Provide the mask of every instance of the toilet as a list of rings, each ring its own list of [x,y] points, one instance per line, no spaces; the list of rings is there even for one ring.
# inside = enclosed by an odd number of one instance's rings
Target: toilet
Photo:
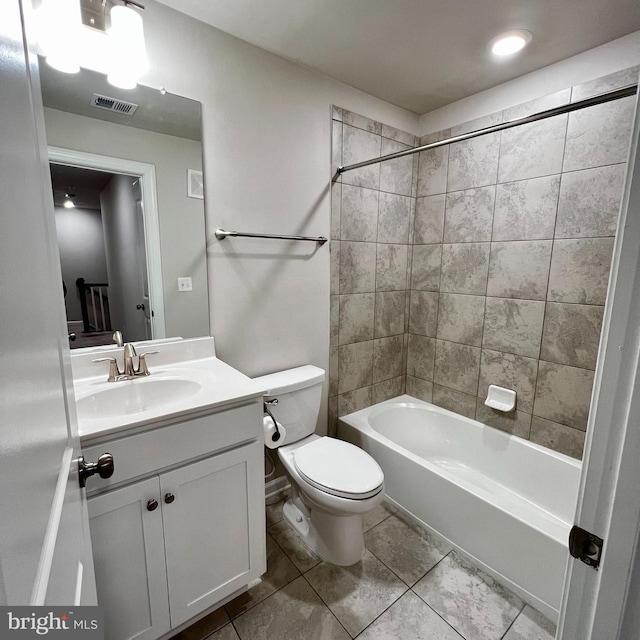
[[[277,399],[277,404],[266,404],[268,409],[279,424],[284,427],[284,435],[266,435],[272,438],[291,485],[291,496],[283,508],[284,517],[314,553],[330,563],[342,566],[349,566],[361,560],[365,550],[362,528],[362,515],[380,504],[384,497],[384,476],[381,468],[369,454],[354,445],[334,438],[318,436],[314,432],[319,412],[325,371],[317,367],[308,365],[255,378],[266,390],[265,399],[267,403]]]

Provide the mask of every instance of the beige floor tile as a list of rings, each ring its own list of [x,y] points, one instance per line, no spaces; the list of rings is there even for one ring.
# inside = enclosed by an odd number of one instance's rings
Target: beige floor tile
[[[554,624],[540,613],[528,605],[527,605],[515,621],[505,636],[503,640],[554,640],[556,632],[556,628]]]
[[[518,597],[497,583],[492,578],[452,552],[414,586],[413,590],[455,629],[468,640],[499,640],[503,635],[523,608],[524,604]]]
[[[363,531],[365,532],[377,525],[384,520],[397,511],[395,507],[387,503],[382,503],[382,504],[367,512],[362,516],[363,524]]]
[[[415,594],[409,590],[363,632],[358,636],[358,640],[397,640],[401,638],[413,640],[462,640],[461,636]]]
[[[309,549],[299,536],[287,522],[284,520],[268,528],[271,535],[300,572],[304,573],[319,563],[321,559]]]
[[[221,607],[184,630],[172,638],[172,640],[202,640],[221,628],[229,622],[229,617],[224,608]]]
[[[367,548],[409,586],[413,585],[444,557],[451,550],[450,546],[440,539],[433,536],[401,516],[395,515],[388,518],[365,534],[365,543]]]
[[[407,590],[407,586],[370,552],[366,551],[362,561],[350,567],[340,567],[323,562],[306,573],[305,577],[342,624],[353,637],[359,633]]]
[[[298,577],[300,573],[268,533],[266,538],[267,558],[267,571],[262,577],[262,582],[228,603],[225,608],[229,616],[233,619],[257,604],[276,591]]]
[[[349,635],[302,576],[234,620],[234,624],[241,640],[349,640]]]

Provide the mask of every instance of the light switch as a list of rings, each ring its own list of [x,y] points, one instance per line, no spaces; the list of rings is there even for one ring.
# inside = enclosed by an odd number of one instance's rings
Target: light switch
[[[178,291],[183,292],[192,291],[192,277],[178,277]]]

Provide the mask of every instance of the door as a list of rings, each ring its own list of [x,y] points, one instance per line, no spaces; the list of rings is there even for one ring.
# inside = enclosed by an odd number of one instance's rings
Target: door
[[[264,499],[261,478],[257,477],[262,464],[262,448],[257,442],[160,475],[171,621],[174,628],[247,584],[252,578],[256,578],[266,570],[261,564],[261,528],[253,519],[260,516]]]
[[[44,126],[35,54],[27,54],[20,0],[3,0],[0,4],[0,198],[2,210],[2,232],[0,236],[0,359],[0,514],[0,604],[95,604],[95,587],[85,499],[76,475],[79,450],[64,311],[60,265],[57,253]]]
[[[640,527],[640,408],[640,150],[638,145],[640,114],[636,108],[626,183],[611,272],[610,291],[603,324],[603,338],[601,343],[591,407],[576,519],[576,524],[604,540],[602,561],[597,571],[574,559],[569,560],[557,637],[562,640],[612,640],[638,638],[637,616],[640,605],[640,569],[637,545]]]
[[[170,630],[164,548],[162,513],[158,476],[147,480],[91,498],[88,502],[91,533],[94,549],[94,558],[98,599],[105,612],[105,640],[154,640]]]
[[[139,294],[140,301],[136,306],[141,318],[143,324],[141,330],[141,340],[147,340],[152,339],[152,329],[151,316],[152,310],[150,302],[148,279],[146,241],[144,227],[144,206],[140,178],[136,178],[133,183],[133,194],[135,206],[136,238],[136,255],[138,266],[136,273],[138,280],[136,288]]]

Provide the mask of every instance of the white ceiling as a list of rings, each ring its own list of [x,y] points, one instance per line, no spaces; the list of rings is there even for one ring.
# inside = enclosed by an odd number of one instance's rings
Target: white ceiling
[[[620,37],[640,29],[640,1],[633,0],[158,0],[169,6],[269,51],[302,64],[403,108],[421,114]],[[488,55],[487,44],[496,34],[512,29],[529,29],[534,39],[522,55],[499,64]]]

